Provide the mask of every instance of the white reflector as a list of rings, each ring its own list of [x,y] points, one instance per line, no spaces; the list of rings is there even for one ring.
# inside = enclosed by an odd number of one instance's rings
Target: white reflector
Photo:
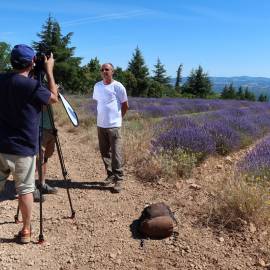
[[[75,127],[78,127],[79,123],[79,121],[76,113],[73,109],[69,103],[64,97],[62,94],[58,93],[64,107],[66,111],[66,112],[70,119],[72,123]]]

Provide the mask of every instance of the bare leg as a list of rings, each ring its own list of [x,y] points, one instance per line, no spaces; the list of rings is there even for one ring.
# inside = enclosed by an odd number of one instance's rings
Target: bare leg
[[[19,207],[21,211],[22,215],[23,223],[23,230],[30,230],[31,217],[32,213],[33,201],[33,194],[31,193],[30,193],[23,195],[19,195]]]

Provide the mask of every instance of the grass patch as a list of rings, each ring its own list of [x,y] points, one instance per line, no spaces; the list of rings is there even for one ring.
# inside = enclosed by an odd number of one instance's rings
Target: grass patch
[[[176,151],[170,151],[155,153],[157,154],[148,152],[148,155],[144,156],[144,158],[140,159],[136,166],[136,175],[142,180],[148,182],[155,182],[161,179],[164,179],[168,181],[175,181],[179,179],[179,178],[188,177],[192,174],[192,170],[196,165],[198,161],[196,155],[185,151],[180,149]]]
[[[251,222],[259,226],[263,225],[270,220],[270,204],[269,191],[261,185],[253,183],[253,184],[247,182],[245,178],[241,177],[237,179],[232,179],[223,183],[216,183],[215,190],[211,193],[215,195],[209,202],[207,214],[208,216],[208,224],[216,225],[220,225],[226,228],[233,229],[239,229],[243,225],[243,221],[247,222]]]

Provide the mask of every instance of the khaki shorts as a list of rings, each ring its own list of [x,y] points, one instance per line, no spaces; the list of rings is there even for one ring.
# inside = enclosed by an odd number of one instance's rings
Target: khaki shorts
[[[51,130],[49,130],[43,129],[42,142],[42,151],[45,159],[46,159],[50,158],[53,154],[55,149],[55,136],[53,135]]]
[[[7,154],[0,153],[0,190],[1,192],[4,188],[5,183],[10,174],[11,173],[15,182],[16,191],[18,195],[23,195],[31,193],[35,190],[35,172],[36,156],[22,156]]]

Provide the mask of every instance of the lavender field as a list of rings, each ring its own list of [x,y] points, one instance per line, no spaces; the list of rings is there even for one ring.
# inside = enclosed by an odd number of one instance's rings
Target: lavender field
[[[129,103],[130,109],[125,119],[123,128],[124,136],[127,140],[125,148],[131,148],[124,151],[129,151],[128,156],[135,155],[131,153],[136,149],[136,158],[131,158],[145,173],[145,167],[154,166],[159,168],[163,177],[167,175],[172,176],[172,171],[174,171],[174,176],[188,176],[194,167],[211,155],[227,155],[250,145],[266,135],[270,132],[270,104],[266,103],[245,101],[229,100],[188,99],[172,98],[133,98],[129,97]],[[256,174],[266,172],[270,161],[270,139],[263,141],[261,146],[247,157],[240,165],[241,171]],[[95,126],[96,108],[95,101],[90,98],[74,97],[72,99],[73,103],[77,109],[81,123],[87,126]],[[139,151],[139,145],[143,148]],[[151,178],[148,173],[147,178]],[[142,178],[144,176],[139,173]]]

